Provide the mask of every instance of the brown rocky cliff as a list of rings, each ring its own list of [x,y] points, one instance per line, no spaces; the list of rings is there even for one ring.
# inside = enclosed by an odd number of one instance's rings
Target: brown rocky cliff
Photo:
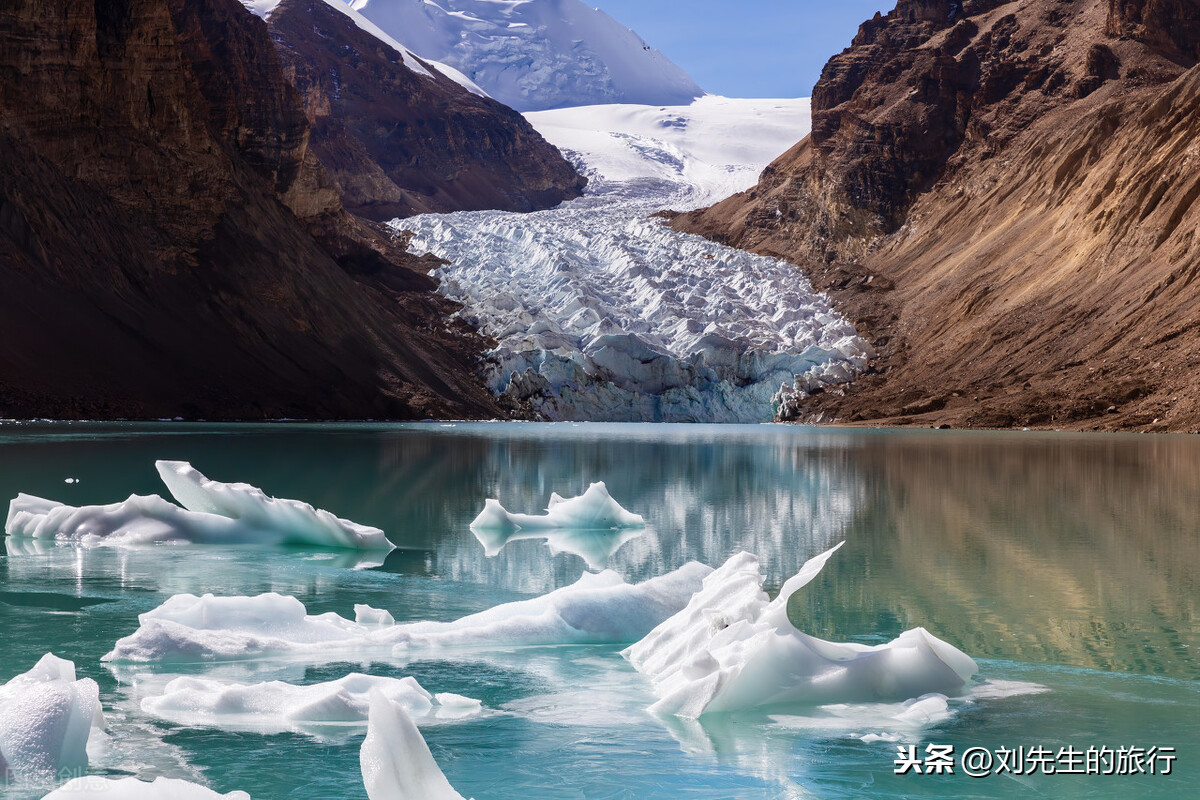
[[[1200,428],[1200,395],[1194,356],[1200,337],[1193,318],[1200,290],[1190,276],[1200,269],[1197,139],[1200,132],[1200,77],[1190,25],[1200,5],[1194,2],[1105,3],[1028,1],[967,3],[969,18],[951,26],[920,11],[927,4],[899,2],[895,12],[864,24],[852,47],[830,60],[813,95],[813,134],[765,170],[758,187],[706,210],[679,217],[676,226],[791,259],[802,266],[877,343],[882,358],[841,397],[829,392],[806,399],[797,408],[798,415],[925,424],[1182,429]]]
[[[0,7],[0,280],[6,289],[0,295],[0,416],[368,417],[495,416],[499,409],[471,373],[482,342],[445,322],[451,306],[430,293],[431,279],[399,263],[405,256],[346,215],[307,147],[307,125],[296,97],[284,81],[265,25],[231,0],[114,0],[110,2],[13,0]]]
[[[400,54],[321,0],[283,0],[269,16],[269,27],[289,79],[300,92],[313,131],[312,146],[340,189],[343,203],[352,211],[379,221],[421,212],[488,209],[527,211],[550,207],[581,194],[585,181],[519,113],[491,99],[477,96],[430,67],[424,76],[406,66]]]

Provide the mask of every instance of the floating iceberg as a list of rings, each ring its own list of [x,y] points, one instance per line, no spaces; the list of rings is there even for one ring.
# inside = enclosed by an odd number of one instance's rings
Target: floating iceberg
[[[132,546],[157,543],[194,543],[229,544],[260,539],[259,532],[249,530],[235,520],[210,514],[199,514],[184,510],[156,495],[144,496],[132,495],[125,501],[113,504],[75,507],[22,493],[10,502],[5,530],[8,537],[72,542],[92,546]]]
[[[644,518],[626,510],[610,496],[604,482],[594,482],[581,496],[565,499],[553,492],[545,515],[532,515],[509,512],[495,499],[485,500],[485,507],[471,524],[472,530],[520,531],[568,529],[573,530],[602,530],[645,527]]]
[[[360,751],[360,761],[363,780],[369,800],[465,800],[451,786],[434,759],[424,739],[402,705],[393,702],[380,691],[371,691],[368,730]]]
[[[114,779],[88,776],[73,779],[48,795],[42,800],[75,800],[79,798],[100,798],[104,800],[251,800],[246,792],[237,791],[221,794],[200,785],[183,780],[160,777],[149,783],[133,778]]]
[[[389,550],[394,549],[382,530],[343,519],[301,501],[268,497],[258,488],[242,483],[223,483],[209,479],[186,462],[159,460],[155,465],[161,478],[177,501],[190,511],[217,515],[237,520],[250,527],[275,533],[279,543],[352,548],[363,550]]]
[[[155,465],[173,495],[186,508],[181,508],[156,495],[134,496],[115,504],[75,507],[22,493],[11,501],[4,530],[9,537],[73,542],[86,545],[129,546],[162,543],[246,544],[284,544],[347,548],[369,551],[389,551],[393,548],[382,530],[345,520],[300,501],[270,498],[260,490],[246,484],[226,484],[209,480],[185,462],[159,461]]]
[[[359,724],[367,722],[370,695],[377,691],[392,702],[402,705],[410,716],[455,719],[480,713],[481,701],[450,693],[430,694],[413,677],[393,678],[353,673],[338,680],[310,685],[299,685],[277,681],[249,685],[194,677],[180,677],[170,681],[161,695],[144,698],[140,706],[145,713],[184,725],[243,728],[271,732],[288,730],[298,726]]]
[[[0,688],[0,781],[53,776],[65,769],[74,770],[86,768],[88,761],[87,745],[93,729],[103,729],[105,725],[96,682],[90,679],[76,680],[73,662],[46,653],[31,671],[15,676]]]
[[[653,712],[696,718],[703,714],[779,706],[902,700],[932,693],[957,694],[978,668],[970,657],[919,627],[905,632],[890,643],[874,646],[823,641],[797,630],[787,617],[787,600],[816,576],[840,544],[808,561],[783,587],[774,602],[761,589],[763,580],[756,557],[744,552],[734,556],[705,579],[703,587],[682,610],[623,652],[636,669],[650,677],[660,700],[650,707]]]
[[[139,616],[139,630],[120,640],[102,660],[121,662],[193,662],[277,657],[314,659],[389,653],[441,647],[486,648],[591,643],[620,643],[638,640],[657,625],[684,607],[712,569],[694,561],[671,573],[637,584],[627,584],[616,572],[586,573],[575,583],[537,598],[509,603],[450,622],[421,622],[389,624],[379,611],[362,605],[354,622],[331,612],[312,616],[297,598],[271,593],[253,597],[177,594],[155,609]]]
[[[563,531],[544,530],[518,531],[472,527],[472,533],[484,548],[485,553],[489,558],[498,555],[509,542],[527,540],[544,540],[552,556],[561,553],[569,553],[580,556],[590,569],[602,569],[613,555],[627,542],[643,535],[643,530],[631,529]]]

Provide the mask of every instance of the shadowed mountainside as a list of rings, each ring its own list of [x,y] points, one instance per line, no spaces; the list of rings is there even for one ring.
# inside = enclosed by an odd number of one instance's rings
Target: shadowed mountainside
[[[949,24],[942,1],[901,0],[894,11],[864,23],[850,48],[830,60],[813,92],[813,133],[766,169],[756,187],[705,210],[676,217],[675,227],[799,263],[874,343],[880,356],[869,373],[842,391],[784,398],[784,418],[989,427],[1023,426],[1192,430],[1200,427],[1200,285],[1194,281],[1200,270],[1200,68],[1200,4],[1193,0],[978,0],[966,3],[968,18]]]
[[[285,80],[265,25],[234,0],[117,0],[113,2],[14,0],[0,8],[0,291],[0,416],[129,417],[185,416],[210,418],[499,416],[499,411],[472,371],[484,341],[445,320],[455,307],[431,294],[434,283],[421,264],[341,207],[336,186],[315,157],[299,96]]]
[[[519,113],[487,97],[476,95],[430,67],[424,76],[406,66],[400,54],[322,0],[283,0],[270,14],[268,23],[288,80],[299,90],[312,132],[312,147],[340,190],[343,203],[351,211],[379,221],[416,213],[490,209],[525,211],[548,208],[579,195],[586,181]]]

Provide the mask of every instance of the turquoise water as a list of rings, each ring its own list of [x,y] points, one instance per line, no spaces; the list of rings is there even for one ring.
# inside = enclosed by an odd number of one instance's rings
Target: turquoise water
[[[599,479],[626,508],[646,516],[650,528],[609,554],[586,552],[631,580],[643,580],[695,559],[716,565],[742,548],[758,554],[774,589],[809,557],[844,538],[847,544],[790,608],[801,629],[824,638],[877,643],[919,624],[976,657],[992,695],[952,703],[949,718],[918,729],[895,729],[865,709],[798,709],[689,723],[654,718],[643,711],[655,698],[613,646],[514,649],[402,663],[240,663],[211,671],[230,679],[326,681],[356,670],[417,678],[425,688],[482,698],[488,711],[478,718],[422,726],[435,757],[456,789],[475,800],[565,798],[1194,797],[1200,753],[1200,438],[848,430],[771,426],[544,425],[522,424],[392,425],[0,424],[0,498],[22,491],[78,505],[164,491],[152,466],[156,458],[185,459],[216,480],[247,482],[384,529],[400,548],[380,564],[334,551],[166,546],[135,550],[8,547],[0,559],[0,682],[30,668],[47,651],[75,661],[80,675],[97,679],[111,730],[107,751],[91,765],[93,774],[183,777],[260,798],[364,798],[357,754],[365,728],[299,729],[282,734],[193,728],[156,721],[139,711],[140,692],[167,676],[153,667],[107,668],[98,658],[137,626],[136,616],[176,593],[254,594],[270,590],[297,596],[313,613],[332,611],[352,617],[355,602],[389,609],[397,619],[448,619],[572,583],[588,565],[582,557],[533,540],[511,542],[491,557],[466,527],[488,496],[517,511],[537,511],[554,491],[569,497]],[[1175,747],[1171,775],[988,775],[893,775],[898,746],[972,748]],[[39,798],[46,787],[7,786],[0,797]],[[872,732],[895,740],[863,741]]]

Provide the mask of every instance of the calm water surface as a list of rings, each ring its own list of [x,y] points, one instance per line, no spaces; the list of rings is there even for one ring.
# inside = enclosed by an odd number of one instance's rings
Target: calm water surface
[[[355,670],[417,678],[425,688],[482,698],[489,711],[479,718],[424,726],[431,749],[456,789],[477,800],[564,798],[819,798],[920,797],[1194,798],[1200,773],[1200,437],[838,430],[775,426],[547,425],[521,424],[394,425],[0,424],[0,498],[27,492],[73,504],[110,503],[133,494],[165,493],[152,466],[155,458],[184,459],[217,480],[244,481],[384,529],[399,547],[382,565],[335,551],[167,546],[134,550],[35,547],[8,539],[0,553],[0,682],[28,669],[47,651],[75,661],[80,674],[97,679],[112,732],[107,752],[91,766],[95,774],[181,777],[266,799],[364,798],[357,754],[365,728],[299,729],[284,734],[192,728],[156,721],[139,711],[142,687],[167,679],[152,667],[108,668],[98,658],[137,626],[136,617],[176,593],[254,594],[271,590],[299,597],[312,613],[332,611],[352,617],[355,602],[389,609],[397,619],[448,619],[572,583],[588,567],[608,566],[632,581],[659,575],[695,558],[715,566],[743,548],[759,555],[773,590],[809,557],[845,538],[847,544],[791,606],[799,627],[820,637],[876,644],[918,624],[977,658],[981,683],[971,700],[952,700],[950,715],[920,727],[895,724],[895,708],[799,709],[691,723],[656,719],[643,710],[655,697],[613,646],[516,649],[405,663],[233,664],[209,672],[232,679],[325,681]],[[973,747],[1175,747],[1171,776],[893,775],[897,745]],[[554,490],[569,497],[596,480],[650,524],[645,534],[622,540],[479,542],[467,527],[487,497],[498,497],[510,510],[538,511]],[[46,787],[0,786],[0,797],[39,798]]]

